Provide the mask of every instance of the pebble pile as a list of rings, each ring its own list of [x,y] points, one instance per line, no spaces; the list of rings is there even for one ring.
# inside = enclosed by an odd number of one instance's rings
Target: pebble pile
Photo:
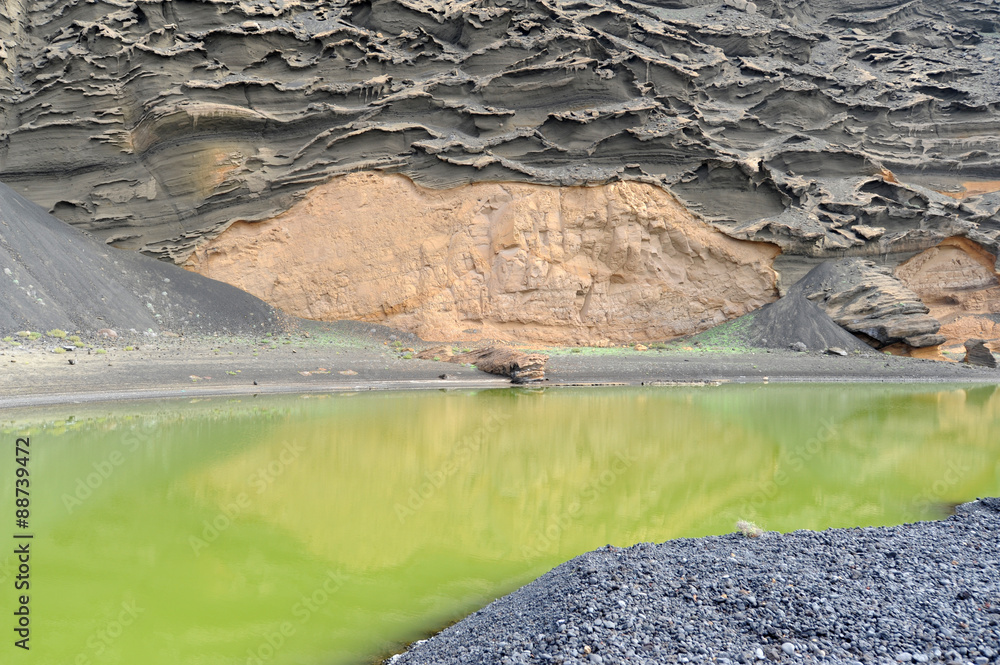
[[[960,506],[949,519],[890,527],[833,529],[821,532],[765,533],[756,538],[735,534],[621,548],[608,546],[575,558],[389,661],[392,665],[462,663],[650,664],[663,663],[927,663],[1000,664],[1000,499],[982,499]]]

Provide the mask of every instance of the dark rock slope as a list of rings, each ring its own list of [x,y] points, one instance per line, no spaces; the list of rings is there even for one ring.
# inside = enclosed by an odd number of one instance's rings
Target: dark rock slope
[[[575,558],[388,662],[397,665],[561,663],[565,664],[760,663],[923,663],[1000,664],[1000,562],[995,545],[1000,537],[1000,499],[984,499],[958,507],[958,514],[948,519],[886,528],[836,529],[820,532],[768,533],[756,539],[738,534],[620,548],[608,547]]]
[[[926,347],[942,344],[946,339],[938,333],[941,323],[929,314],[929,309],[921,300],[919,296],[894,276],[890,270],[860,259],[824,262],[812,270],[789,290],[789,295],[799,294],[816,303],[839,325],[874,346],[881,347],[900,342],[912,347]]]
[[[821,351],[831,347],[860,352],[899,343],[915,348],[941,345],[946,339],[938,333],[942,323],[929,314],[929,309],[916,294],[886,268],[864,259],[853,258],[822,262],[789,288],[781,298],[741,317],[722,324],[693,338],[706,342],[725,338],[732,343],[763,348],[788,348],[803,344],[805,349]]]
[[[989,0],[758,0],[569,1],[295,0],[13,0],[0,8],[0,180],[107,242],[179,259],[236,218],[263,220],[287,208],[298,193],[337,174],[374,169],[402,172],[428,186],[447,187],[485,180],[579,185],[628,178],[661,184],[734,237],[775,242],[786,251],[778,268],[806,272],[795,257],[914,252],[949,236],[967,236],[997,254],[999,194],[991,193],[1000,156],[999,5]]]
[[[18,331],[45,331],[52,328],[93,333],[102,329],[148,331],[260,333],[276,330],[280,323],[278,313],[258,299],[235,288],[140,254],[108,247],[50,215],[0,183],[0,333],[9,334]]]

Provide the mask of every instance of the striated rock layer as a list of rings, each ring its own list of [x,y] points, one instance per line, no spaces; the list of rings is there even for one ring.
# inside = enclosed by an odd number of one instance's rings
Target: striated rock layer
[[[771,273],[760,261],[781,247],[773,266],[788,286],[822,260],[856,255],[898,263],[949,238],[963,238],[995,261],[1000,252],[1000,32],[1000,4],[989,0],[662,0],[11,0],[0,4],[0,181],[103,241],[182,263],[198,250],[192,264],[305,317],[382,319],[436,337],[478,328],[483,334],[553,341],[657,338],[699,330],[771,299]],[[403,196],[409,220],[386,215],[386,175],[401,174],[440,193]],[[669,210],[663,223],[622,202],[622,192],[637,192]],[[695,215],[735,239],[769,243],[744,256],[692,220]],[[927,283],[923,290],[961,299],[947,283]],[[947,280],[962,273],[927,269],[921,273]],[[913,333],[903,338],[931,344],[935,333]],[[573,188],[627,182],[629,189]],[[632,212],[604,209],[605,198]],[[344,192],[345,181],[370,191]],[[529,190],[538,184],[570,189]]]
[[[916,294],[886,268],[862,259],[846,259],[817,266],[791,288],[788,294],[800,294],[820,306],[836,323],[865,341],[878,348],[900,342],[911,347],[928,347],[942,344],[946,339],[938,333],[941,323],[929,314],[929,309]]]
[[[653,340],[696,332],[753,310],[776,297],[775,274],[770,266],[779,249],[772,245],[735,240],[695,219],[677,200],[654,185],[626,182],[594,187],[552,187],[519,183],[481,183],[445,190],[426,189],[401,176],[366,173],[340,177],[316,188],[287,212],[263,223],[239,222],[192,254],[186,266],[213,279],[229,282],[300,317],[328,320],[349,318],[384,322],[430,339],[516,339],[552,343]]]
[[[466,0],[13,0],[0,7],[0,180],[101,239],[179,261],[234,219],[266,220],[291,206],[295,197],[334,176],[360,170],[403,172],[427,187],[450,188],[474,182],[518,181],[575,186],[631,179],[660,185],[734,237],[778,243],[785,251],[778,264],[789,285],[808,270],[800,258],[920,252],[948,236],[965,236],[997,254],[1000,148],[999,5],[989,0],[762,0],[752,4],[703,0]]]

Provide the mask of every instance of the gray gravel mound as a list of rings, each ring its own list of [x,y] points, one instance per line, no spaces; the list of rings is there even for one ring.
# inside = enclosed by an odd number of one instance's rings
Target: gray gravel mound
[[[637,545],[624,550],[608,546],[571,560],[390,661],[395,665],[453,663],[556,663],[791,662],[879,662],[1000,663],[1000,499],[984,499],[962,506],[947,520],[890,527],[801,531],[750,538],[738,534]]]
[[[109,247],[48,214],[45,210],[0,183],[0,332],[11,333],[21,330],[44,331],[53,328],[91,332],[102,329],[152,331],[170,330],[209,333],[263,333],[278,330],[281,314],[256,297],[231,286],[138,253]]]
[[[872,348],[841,327],[820,308],[798,292],[793,292],[745,316],[748,320],[743,337],[748,345],[755,348],[775,348],[786,349],[797,343],[801,343],[809,350],[822,351],[830,347],[838,347],[847,351],[872,352]]]

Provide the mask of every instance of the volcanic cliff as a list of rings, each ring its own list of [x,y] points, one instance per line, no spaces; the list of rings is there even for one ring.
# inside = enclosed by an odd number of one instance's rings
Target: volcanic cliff
[[[445,337],[485,335],[556,342],[663,338],[705,328],[769,302],[821,260],[855,255],[883,264],[913,290],[945,327],[973,314],[983,330],[995,324],[1000,197],[1000,69],[1000,4],[987,0],[760,0],[568,1],[292,0],[11,0],[0,9],[0,179],[65,220],[110,243],[172,260],[242,287],[293,313],[318,318],[380,319],[427,335]]]

